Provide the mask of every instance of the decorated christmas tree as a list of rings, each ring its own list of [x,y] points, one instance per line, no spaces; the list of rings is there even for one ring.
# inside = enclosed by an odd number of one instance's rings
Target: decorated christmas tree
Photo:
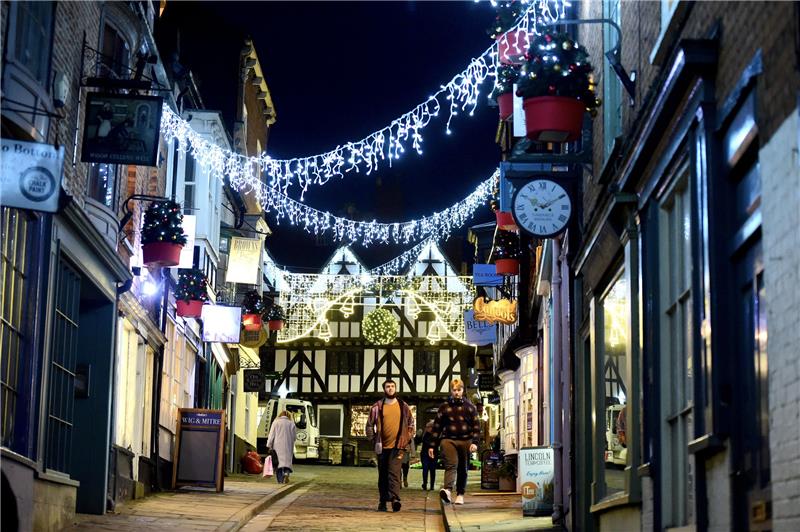
[[[179,276],[175,292],[176,300],[185,301],[208,301],[207,288],[207,281],[202,271],[198,269],[180,269]]]
[[[285,312],[282,306],[274,304],[265,312],[265,318],[269,321],[285,321],[286,319]]]
[[[494,261],[506,259],[518,259],[521,257],[521,253],[519,245],[519,238],[517,234],[511,231],[498,230],[494,240],[494,245],[492,253],[492,258]]]
[[[246,293],[242,301],[243,313],[246,314],[254,314],[261,316],[266,312],[266,305],[261,295],[255,290],[251,290]]]
[[[499,97],[505,94],[510,94],[513,90],[513,85],[518,81],[520,70],[520,66],[516,65],[508,65],[504,64],[497,67],[497,74],[494,86],[489,96],[489,100],[496,102]]]
[[[511,1],[499,2],[496,7],[496,16],[491,26],[486,31],[491,39],[496,39],[515,25],[520,16],[525,12],[525,7],[520,1],[512,0]]]
[[[527,61],[523,66],[519,74],[517,95],[526,98],[546,96],[560,96],[580,100],[583,104],[594,116],[595,110],[600,104],[594,93],[595,86],[591,74],[593,67],[589,61],[587,50],[566,34],[556,34],[546,33],[534,39],[525,57]]]
[[[148,244],[161,242],[174,244],[185,245],[187,240],[182,227],[183,216],[180,205],[172,201],[156,202],[151,204],[145,212],[144,219],[144,224],[142,230],[142,244]]]

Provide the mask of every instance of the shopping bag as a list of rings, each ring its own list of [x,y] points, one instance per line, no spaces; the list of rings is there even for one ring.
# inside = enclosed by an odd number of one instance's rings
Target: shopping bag
[[[273,476],[274,473],[272,463],[272,457],[268,455],[265,460],[262,477],[269,477]]]

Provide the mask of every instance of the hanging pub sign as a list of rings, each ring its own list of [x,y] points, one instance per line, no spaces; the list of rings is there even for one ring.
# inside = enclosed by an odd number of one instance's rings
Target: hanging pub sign
[[[81,158],[83,162],[118,164],[127,164],[141,166],[156,166],[156,159],[159,142],[160,124],[163,100],[159,96],[139,96],[116,94],[89,93],[87,97]]]
[[[213,487],[218,492],[223,491],[223,479],[222,475],[225,417],[225,410],[191,409],[179,409],[179,414],[174,451],[172,487],[191,486]]]
[[[519,470],[523,510],[523,516],[551,515],[553,511],[554,497],[554,450],[550,447],[527,447],[519,450]]]
[[[0,142],[0,205],[10,207],[53,213],[57,211],[61,187],[64,153],[64,148],[46,144],[2,138]]]
[[[268,331],[263,328],[251,331],[242,327],[239,344],[244,347],[252,349],[257,349],[266,343],[268,339]]]
[[[203,322],[202,341],[207,342],[232,343],[239,343],[240,339],[241,321],[241,307],[235,307],[219,305],[203,305],[201,318]]]
[[[496,327],[488,322],[475,319],[473,310],[464,311],[465,330],[466,336],[466,342],[471,345],[481,346],[493,343],[497,341],[496,331]]]
[[[496,266],[493,264],[473,264],[473,279],[475,286],[499,286],[503,284],[503,276],[496,273]]]
[[[474,301],[473,306],[475,319],[489,322],[491,324],[497,323],[506,324],[512,324],[516,322],[517,318],[517,301],[509,299],[489,300],[482,296],[478,296]]]
[[[227,283],[258,284],[258,270],[262,254],[262,238],[250,238],[232,237],[231,242],[225,281]]]
[[[265,391],[265,374],[259,369],[248,369],[243,371],[244,378],[243,385],[244,392],[258,392]]]

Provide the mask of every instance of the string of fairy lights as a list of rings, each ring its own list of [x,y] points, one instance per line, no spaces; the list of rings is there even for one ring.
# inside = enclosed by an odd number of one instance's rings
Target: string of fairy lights
[[[417,106],[395,119],[388,125],[359,140],[346,142],[327,152],[309,156],[289,159],[275,159],[265,153],[249,157],[221,147],[204,139],[192,129],[189,123],[165,105],[162,114],[161,131],[167,141],[177,140],[179,149],[190,154],[201,165],[212,169],[219,177],[226,176],[237,190],[256,192],[266,208],[270,198],[277,194],[286,195],[292,185],[299,185],[301,202],[310,185],[324,185],[333,177],[343,178],[348,173],[364,173],[369,175],[384,163],[390,165],[409,149],[421,155],[423,141],[422,132],[443,109],[447,112],[446,133],[450,135],[452,120],[461,113],[472,115],[478,104],[481,86],[487,78],[496,78],[499,45],[511,46],[519,52],[527,41],[527,34],[538,33],[537,26],[538,22],[553,23],[563,16],[570,3],[564,0],[534,0],[516,24],[499,40],[494,43],[479,56],[471,60],[468,66]],[[262,176],[267,177],[267,187],[263,186]]]

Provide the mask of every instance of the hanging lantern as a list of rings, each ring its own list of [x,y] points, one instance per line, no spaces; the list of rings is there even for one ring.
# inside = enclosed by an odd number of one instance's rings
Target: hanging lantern
[[[390,311],[384,308],[379,308],[366,315],[362,323],[363,333],[364,338],[370,342],[377,345],[385,345],[390,343],[397,337],[399,330],[399,324]]]

